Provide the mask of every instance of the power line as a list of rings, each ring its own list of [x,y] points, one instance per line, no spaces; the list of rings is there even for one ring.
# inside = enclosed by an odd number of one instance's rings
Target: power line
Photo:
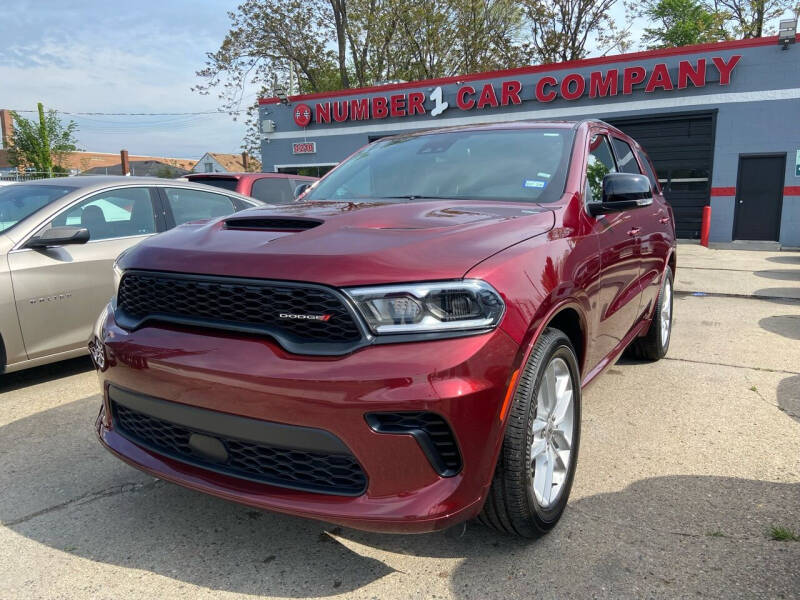
[[[229,111],[218,110],[212,111],[190,112],[147,113],[141,112],[137,113],[131,112],[121,112],[117,113],[111,112],[73,112],[56,110],[56,112],[63,115],[80,116],[177,116],[204,115],[240,113],[245,113],[248,109],[240,109]],[[39,112],[36,110],[24,109],[22,110],[15,110],[12,112],[25,113],[34,113]]]

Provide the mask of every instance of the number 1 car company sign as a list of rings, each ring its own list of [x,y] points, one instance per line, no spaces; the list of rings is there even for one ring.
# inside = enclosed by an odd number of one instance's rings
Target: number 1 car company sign
[[[548,103],[560,98],[571,102],[585,97],[596,99],[634,94],[642,85],[645,93],[680,90],[692,87],[701,88],[706,86],[708,74],[718,74],[718,80],[711,80],[720,85],[729,85],[733,71],[742,55],[734,55],[727,58],[715,57],[680,62],[671,74],[666,63],[657,63],[648,68],[634,65],[621,68],[593,71],[587,75],[575,72],[558,77],[554,75],[543,75],[533,82],[524,86],[518,79],[508,79],[498,83],[468,84],[460,85],[455,91],[455,102],[444,102],[441,87],[436,87],[428,94],[418,91],[402,92],[381,96],[318,101],[312,104],[300,103],[293,106],[293,119],[298,126],[307,127],[313,123],[324,124],[409,117],[426,114],[435,117],[448,110],[475,111],[520,104],[528,102]]]

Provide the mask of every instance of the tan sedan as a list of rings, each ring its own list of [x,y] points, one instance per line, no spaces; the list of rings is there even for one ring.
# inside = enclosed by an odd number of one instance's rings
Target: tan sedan
[[[96,176],[63,178],[21,183],[0,188],[0,372],[10,372],[87,353],[87,343],[94,321],[113,293],[113,261],[121,252],[150,236],[186,222],[225,215],[264,203],[252,198],[198,184],[150,178]]]

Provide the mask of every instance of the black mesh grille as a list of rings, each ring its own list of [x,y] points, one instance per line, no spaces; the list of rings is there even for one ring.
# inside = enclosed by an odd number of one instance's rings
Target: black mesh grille
[[[198,431],[160,419],[112,402],[112,412],[115,426],[122,435],[138,443],[170,457],[229,475],[258,481],[278,486],[324,493],[344,495],[358,495],[364,492],[366,487],[366,476],[358,463],[351,454],[326,454],[301,450],[266,446],[258,443],[219,436],[213,436],[223,444],[227,452],[227,459],[222,462],[212,462],[194,451],[189,442],[192,434],[214,435]]]
[[[224,328],[250,329],[273,334],[279,342],[291,344],[354,344],[361,340],[361,333],[352,316],[338,296],[326,288],[263,281],[179,275],[145,272],[128,272],[123,276],[118,293],[118,307],[122,312],[121,326],[132,321],[138,323],[150,318],[194,323]]]
[[[367,421],[371,428],[379,433],[396,434],[406,434],[414,436],[439,474],[445,476],[451,476],[456,474],[460,471],[462,462],[456,439],[448,423],[437,413],[421,412],[371,413],[366,416]]]

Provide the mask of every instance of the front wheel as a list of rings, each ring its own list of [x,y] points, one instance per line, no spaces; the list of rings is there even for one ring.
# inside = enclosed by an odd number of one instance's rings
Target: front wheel
[[[566,506],[573,480],[580,438],[581,398],[579,370],[575,352],[569,339],[559,330],[548,328],[542,333],[522,371],[509,415],[505,437],[490,490],[479,520],[485,524],[503,532],[530,538],[538,537],[552,529],[560,518]]]
[[[673,275],[671,269],[667,265],[662,280],[662,285],[657,299],[656,306],[651,324],[646,335],[635,340],[629,348],[630,354],[636,358],[655,361],[663,358],[667,353],[671,337],[671,333],[673,310]]]

